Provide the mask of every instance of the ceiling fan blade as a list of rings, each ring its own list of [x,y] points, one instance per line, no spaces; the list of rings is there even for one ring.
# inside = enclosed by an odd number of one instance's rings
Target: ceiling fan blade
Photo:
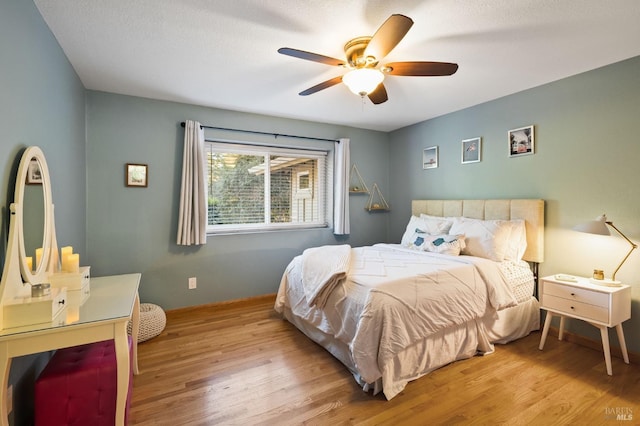
[[[339,76],[332,79],[323,82],[319,84],[305,90],[299,93],[300,96],[306,96],[312,94],[340,83],[342,80],[342,76]]]
[[[399,43],[409,30],[413,24],[412,19],[406,16],[398,14],[394,14],[387,19],[378,29],[369,42],[364,52],[365,59],[370,56],[375,58],[379,61],[383,58]]]
[[[345,61],[322,55],[314,53],[296,49],[283,47],[283,48],[278,49],[278,52],[282,54],[302,59],[321,63],[334,66],[345,66]]]
[[[385,86],[381,82],[374,91],[369,94],[368,95],[369,100],[370,99],[373,104],[380,104],[385,102],[389,99],[388,98]]]
[[[386,64],[383,68],[390,68],[390,70],[385,72],[390,75],[403,76],[446,76],[454,74],[458,70],[458,65],[454,63],[438,62],[395,62]]]

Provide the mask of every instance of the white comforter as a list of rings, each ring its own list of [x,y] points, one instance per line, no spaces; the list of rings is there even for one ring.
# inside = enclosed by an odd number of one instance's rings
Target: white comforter
[[[304,319],[315,327],[343,342],[350,348],[353,363],[361,379],[372,384],[382,377],[386,367],[393,364],[393,358],[404,349],[430,335],[451,326],[463,324],[516,304],[516,299],[495,262],[481,258],[466,256],[455,257],[405,249],[397,245],[378,244],[373,247],[352,248],[347,278],[333,289],[323,310],[308,305],[303,295],[301,256],[296,257],[289,265],[282,279],[275,306],[275,310],[282,313],[288,300],[299,300],[294,306],[288,306],[295,315]],[[297,297],[287,297],[287,293],[296,293]]]
[[[351,252],[351,247],[348,245],[339,245],[337,246],[325,246],[310,248],[305,250],[302,255],[302,283],[305,293],[305,297],[311,306],[316,306],[323,308],[328,298],[336,286],[344,279],[345,279],[350,268]]]

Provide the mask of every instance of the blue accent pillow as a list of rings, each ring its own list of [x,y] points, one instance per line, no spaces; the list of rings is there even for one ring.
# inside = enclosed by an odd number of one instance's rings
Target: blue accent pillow
[[[425,251],[458,256],[465,246],[465,239],[464,235],[440,235],[436,236],[428,236],[422,248]]]

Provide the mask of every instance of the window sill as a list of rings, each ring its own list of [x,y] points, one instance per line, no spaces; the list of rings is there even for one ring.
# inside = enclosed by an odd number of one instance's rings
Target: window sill
[[[287,226],[273,226],[267,227],[263,226],[259,227],[251,227],[219,229],[215,230],[209,229],[207,231],[207,237],[221,235],[239,235],[244,234],[269,233],[287,231],[305,231],[326,228],[330,227],[326,224],[320,224],[316,225],[305,225],[295,226],[291,225]]]

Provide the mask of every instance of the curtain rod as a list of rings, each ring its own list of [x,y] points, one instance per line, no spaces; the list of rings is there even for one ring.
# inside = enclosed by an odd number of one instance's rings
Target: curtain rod
[[[269,135],[274,136],[276,139],[280,136],[284,137],[302,139],[322,141],[331,142],[340,142],[339,140],[333,139],[319,138],[302,136],[294,135],[273,133],[257,131],[239,129],[218,127],[214,126],[202,125],[201,123],[200,127],[203,128],[219,130],[238,132],[248,133],[252,134]],[[185,122],[181,122],[181,127],[185,127]]]

